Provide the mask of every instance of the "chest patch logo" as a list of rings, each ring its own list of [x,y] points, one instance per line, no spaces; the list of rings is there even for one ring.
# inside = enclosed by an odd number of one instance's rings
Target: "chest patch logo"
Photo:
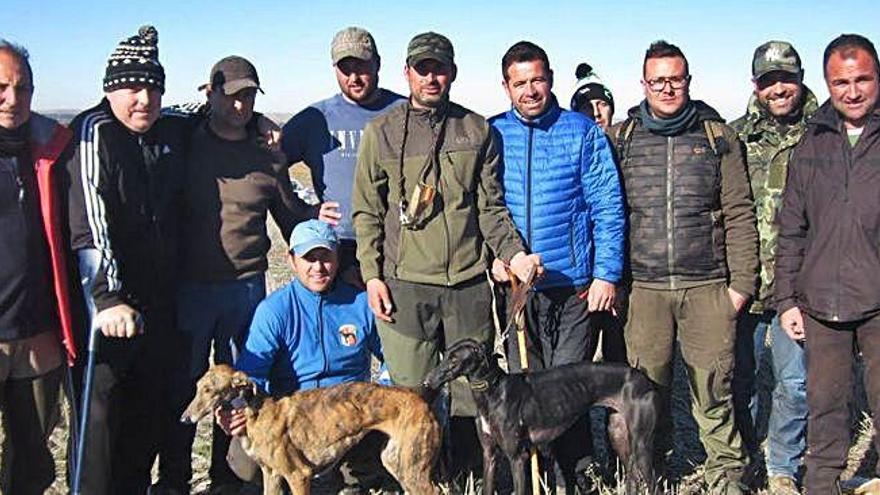
[[[349,347],[357,345],[358,341],[357,336],[357,330],[355,325],[349,324],[345,324],[340,326],[338,330],[340,342],[343,346]]]

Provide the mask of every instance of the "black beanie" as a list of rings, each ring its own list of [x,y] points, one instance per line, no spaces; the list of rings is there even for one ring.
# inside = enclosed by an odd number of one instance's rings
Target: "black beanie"
[[[158,59],[158,32],[153,26],[147,25],[139,29],[138,34],[120,42],[115,50],[109,57],[103,84],[104,91],[109,92],[120,88],[136,86],[144,86],[154,88],[164,93],[165,72]]]

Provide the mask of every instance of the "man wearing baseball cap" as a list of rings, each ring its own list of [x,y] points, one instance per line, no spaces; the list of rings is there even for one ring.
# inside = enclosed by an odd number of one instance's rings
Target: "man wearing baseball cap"
[[[415,36],[408,45],[404,74],[410,86],[409,100],[368,123],[360,146],[353,195],[353,218],[358,241],[358,256],[371,307],[376,317],[392,381],[400,386],[419,387],[429,370],[438,364],[441,352],[463,338],[474,338],[491,347],[494,335],[491,292],[486,276],[490,254],[502,260],[524,281],[531,269],[542,272],[540,257],[528,254],[504,203],[498,174],[500,161],[497,144],[485,118],[449,100],[449,92],[456,75],[453,46],[447,37],[429,31]],[[452,388],[452,416],[473,416],[476,410],[468,388]],[[452,433],[455,444],[455,421]]]
[[[366,293],[337,278],[339,240],[332,226],[320,220],[308,220],[297,225],[291,234],[289,260],[295,277],[290,283],[268,296],[257,308],[241,353],[234,367],[245,372],[266,393],[276,397],[299,391],[354,381],[369,381],[371,376],[371,355],[382,361],[382,351],[373,316],[369,308]],[[346,455],[341,470],[346,484],[368,489],[383,480],[384,470],[379,462],[377,441],[382,437],[369,435]],[[234,413],[218,415],[218,422],[235,437],[245,434],[243,413]],[[242,478],[250,478],[248,471],[253,472],[236,445],[230,451],[229,463]]]
[[[761,282],[759,293],[746,312],[739,317],[737,328],[736,370],[734,380],[735,417],[756,474],[760,469],[762,439],[757,437],[756,418],[767,417],[758,411],[757,374],[763,356],[769,352],[774,388],[769,423],[766,431],[767,447],[766,468],[770,492],[774,494],[791,495],[799,493],[796,482],[806,448],[805,439],[807,414],[804,349],[785,334],[771,300],[774,286],[774,263],[778,228],[776,216],[781,204],[791,153],[806,130],[807,122],[818,108],[817,99],[803,83],[803,71],[799,54],[790,43],[783,41],[768,41],[755,49],[752,65],[753,93],[749,101],[746,114],[731,124],[747,148],[748,169],[756,207],[760,242]]]
[[[242,56],[228,56],[217,62],[210,71],[209,82],[203,85],[211,111],[192,133],[186,166],[184,205],[181,214],[181,285],[178,291],[177,318],[185,352],[172,387],[177,416],[194,397],[196,380],[207,370],[210,351],[214,349],[214,362],[231,365],[244,338],[255,308],[265,295],[265,273],[268,267],[267,255],[271,242],[265,227],[269,213],[286,239],[296,224],[316,213],[294,194],[283,158],[262,146],[255,129],[250,128],[256,96],[262,90],[256,68]],[[173,428],[178,431],[168,438],[172,445],[164,455],[163,463],[169,466],[162,481],[187,494],[192,473],[190,458],[195,426],[178,423]],[[224,462],[229,440],[217,427],[213,436],[210,476],[212,490],[220,491],[240,483]]]
[[[288,164],[304,163],[310,171],[313,184],[319,199],[324,202],[324,218],[333,222],[340,237],[340,272],[345,279],[363,285],[355,256],[356,249],[355,234],[351,219],[351,194],[359,145],[366,123],[404,100],[402,95],[378,87],[380,58],[373,36],[361,27],[348,27],[335,34],[330,47],[331,60],[340,92],[331,97],[313,104],[292,117],[283,128],[282,148],[286,155]]]

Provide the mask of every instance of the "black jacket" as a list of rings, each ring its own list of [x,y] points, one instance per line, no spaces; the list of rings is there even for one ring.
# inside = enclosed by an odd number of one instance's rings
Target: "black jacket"
[[[880,108],[875,107],[855,147],[851,147],[840,116],[830,103],[826,101],[810,121],[805,135],[794,151],[791,160],[779,218],[779,235],[776,262],[775,301],[780,313],[797,306],[818,319],[845,322],[864,319],[880,312]]]
[[[123,303],[142,311],[151,306],[169,304],[173,297],[179,240],[178,224],[182,206],[186,144],[194,125],[193,118],[163,115],[145,134],[137,134],[129,130],[113,116],[109,103],[106,99],[95,107],[80,114],[71,123],[74,139],[67,167],[68,177],[68,200],[71,244],[72,250],[97,249],[101,259],[91,290],[98,311]]]

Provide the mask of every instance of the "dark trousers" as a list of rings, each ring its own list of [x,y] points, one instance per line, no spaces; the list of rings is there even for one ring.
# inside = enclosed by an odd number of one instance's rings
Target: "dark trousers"
[[[55,467],[51,452],[47,445],[47,440],[58,421],[58,398],[63,370],[62,366],[55,369],[41,376],[13,379],[8,379],[0,384],[0,407],[3,411],[3,420],[6,436],[3,448],[3,471],[9,474],[7,493],[26,495],[42,495],[55,480]]]
[[[880,431],[880,376],[880,315],[858,322],[834,323],[817,320],[804,314],[806,340],[808,424],[805,487],[810,494],[838,493],[835,482],[845,468],[850,439],[850,422],[849,405],[853,397],[853,366],[856,352],[861,352],[865,367],[865,386],[870,407],[874,412],[873,419],[875,431]],[[880,435],[874,435],[874,448],[880,453]]]
[[[194,397],[198,379],[207,371],[212,348],[214,363],[232,365],[244,341],[256,307],[265,295],[265,277],[262,273],[244,279],[213,283],[185,283],[178,290],[177,319],[181,345],[181,358],[170,385],[173,404],[173,417],[178,418]],[[178,421],[170,426],[170,430],[160,464],[160,485],[189,493],[192,474],[191,460],[192,448],[197,426],[183,424]],[[211,461],[209,473],[212,485],[234,484],[240,482],[228,467],[225,456],[229,448],[229,438],[215,423],[212,434]]]
[[[140,495],[145,493],[151,482],[151,467],[163,444],[163,438],[171,423],[180,419],[173,416],[169,387],[170,372],[178,358],[173,311],[169,308],[144,312],[145,333],[130,339],[101,337],[98,348],[98,359],[95,369],[85,456],[83,463],[82,492],[90,494]],[[75,383],[80,387],[76,396],[81,397],[82,360]]]
[[[587,310],[587,303],[577,297],[578,292],[573,288],[555,288],[534,292],[527,303],[525,311],[527,342],[528,370],[548,369],[568,364],[592,360],[597,344],[595,328],[591,323],[591,316]],[[552,449],[565,484],[567,493],[574,493],[576,473],[587,468],[592,456],[592,439],[589,415],[584,415],[554,442]],[[509,369],[513,373],[522,372],[516,330],[512,328],[506,340]]]

